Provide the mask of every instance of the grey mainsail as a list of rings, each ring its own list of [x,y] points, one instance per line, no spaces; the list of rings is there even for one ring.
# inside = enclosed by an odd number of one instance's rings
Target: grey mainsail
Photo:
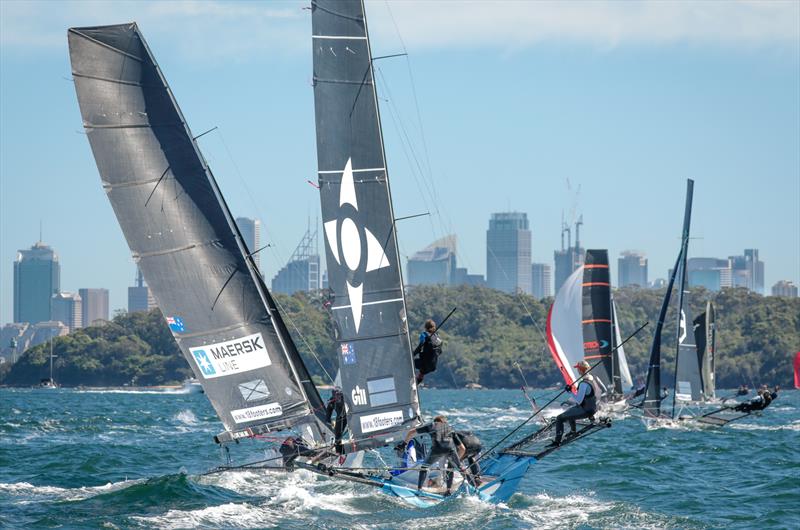
[[[703,398],[706,400],[711,400],[715,398],[715,383],[714,379],[715,369],[715,343],[716,335],[715,312],[712,301],[707,301],[706,311],[697,316],[694,321],[694,333],[699,365],[701,369],[703,392]]]
[[[73,76],[84,125],[103,184],[129,246],[177,342],[227,431],[220,436],[224,440],[292,426],[308,420],[321,410],[321,400],[262,281],[212,175],[161,72],[135,23],[70,29],[68,37]]]
[[[348,423],[353,439],[347,451],[383,444],[398,431],[418,422],[419,408],[406,317],[405,301],[394,224],[394,218],[388,179],[364,8],[361,0],[314,0],[312,4],[312,28],[315,110],[320,193],[329,283],[334,299],[331,310],[334,323],[342,386],[348,410]]]

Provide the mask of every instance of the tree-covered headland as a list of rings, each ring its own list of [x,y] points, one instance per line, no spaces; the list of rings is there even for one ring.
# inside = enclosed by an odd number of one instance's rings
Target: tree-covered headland
[[[445,387],[462,387],[472,382],[488,387],[519,387],[522,383],[521,371],[532,386],[548,386],[561,381],[544,339],[546,316],[552,299],[538,300],[526,295],[511,295],[483,287],[467,286],[421,286],[408,289],[408,313],[413,344],[426,317],[441,320],[454,307],[459,308],[440,332],[446,343],[438,371],[426,377],[426,385]],[[159,385],[179,382],[192,375],[159,310],[148,313],[121,314],[103,325],[84,328],[54,340],[56,381],[65,386]],[[800,298],[764,297],[743,289],[725,289],[717,293],[693,288],[688,300],[694,316],[705,310],[706,301],[713,300],[717,311],[717,386],[722,388],[761,383],[791,385],[793,353],[800,350]],[[328,382],[320,364],[333,376],[337,368],[330,318],[317,294],[299,293],[292,296],[276,295],[276,299],[308,367],[318,381]],[[623,339],[647,320],[651,324],[624,346],[634,378],[645,373],[655,323],[665,291],[624,287],[615,291]],[[19,386],[32,386],[49,375],[49,344],[43,344],[30,349],[0,376],[0,384]],[[671,381],[675,352],[676,314],[669,312],[664,329],[662,353],[664,381]]]

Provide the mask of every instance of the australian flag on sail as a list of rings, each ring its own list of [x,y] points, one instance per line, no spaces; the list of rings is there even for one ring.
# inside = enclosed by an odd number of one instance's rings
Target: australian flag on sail
[[[167,323],[172,332],[181,333],[186,332],[185,327],[183,320],[180,317],[177,316],[173,317],[166,317]]]
[[[340,347],[341,347],[341,351],[343,363],[349,365],[356,363],[356,357],[354,349],[352,343],[342,343]]]

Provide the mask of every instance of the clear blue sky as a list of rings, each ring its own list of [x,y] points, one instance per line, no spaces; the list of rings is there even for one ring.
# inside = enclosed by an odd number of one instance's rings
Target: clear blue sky
[[[390,176],[398,217],[434,209],[434,216],[399,223],[400,251],[407,256],[450,231],[459,235],[460,261],[473,272],[485,273],[485,234],[490,213],[512,209],[527,212],[532,224],[534,261],[550,262],[559,240],[562,210],[569,215],[578,185],[577,211],[584,215],[583,241],[588,248],[608,248],[613,259],[624,249],[641,249],[650,257],[650,278],[663,277],[677,254],[686,177],[696,180],[691,255],[726,257],[755,246],[766,264],[766,289],[781,278],[800,283],[800,2],[534,2],[378,2],[366,3],[375,56],[408,50],[409,58],[379,60],[381,104]],[[12,263],[17,251],[36,242],[41,219],[45,239],[61,256],[62,288],[109,287],[112,309],[126,307],[126,288],[134,278],[134,264],[104,193],[82,125],[70,74],[66,35],[67,27],[138,21],[195,134],[216,126],[220,128],[199,141],[235,214],[262,218],[266,241],[275,245],[260,258],[269,280],[289,256],[305,230],[307,216],[318,216],[318,194],[305,180],[315,178],[316,162],[311,74],[310,17],[302,2],[0,2],[0,324],[12,321]],[[398,115],[424,171],[420,176],[395,121]]]

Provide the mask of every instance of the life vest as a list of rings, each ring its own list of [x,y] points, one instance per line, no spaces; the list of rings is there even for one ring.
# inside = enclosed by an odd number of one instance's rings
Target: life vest
[[[474,433],[470,432],[457,432],[456,435],[461,442],[464,446],[466,451],[465,455],[473,455],[478,453],[482,450],[482,445],[480,440]]]
[[[433,427],[430,433],[431,437],[433,451],[440,450],[449,450],[454,448],[455,446],[453,439],[453,430],[447,423],[441,422],[434,422]]]
[[[590,390],[584,396],[583,402],[579,404],[586,412],[593,413],[597,412],[597,392],[593,383],[589,376],[588,380],[582,381],[581,384],[586,383],[589,387]]]
[[[426,336],[422,345],[420,357],[421,364],[420,369],[423,374],[427,374],[436,370],[439,356],[442,352],[442,346],[443,342],[436,332],[430,333],[425,332]]]

